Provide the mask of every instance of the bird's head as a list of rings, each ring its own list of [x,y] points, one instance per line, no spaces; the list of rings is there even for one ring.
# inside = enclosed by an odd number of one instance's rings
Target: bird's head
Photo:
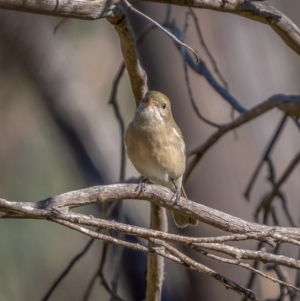
[[[164,94],[157,91],[148,91],[143,99],[140,103],[138,109],[139,112],[142,113],[148,117],[148,118],[160,120],[166,122],[172,119],[171,104],[169,98],[165,95]]]

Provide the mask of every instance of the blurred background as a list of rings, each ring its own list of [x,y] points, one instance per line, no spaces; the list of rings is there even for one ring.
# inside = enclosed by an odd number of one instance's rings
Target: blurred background
[[[0,197],[12,201],[36,201],[65,192],[95,185],[113,183],[119,181],[121,139],[119,127],[112,108],[108,103],[112,82],[122,60],[118,37],[112,25],[105,20],[92,21],[67,20],[53,33],[61,18],[1,10],[0,18]],[[300,94],[300,58],[266,25],[233,15],[204,10],[196,10],[204,38],[229,86],[229,91],[247,109],[277,93]],[[281,112],[275,109],[223,137],[206,153],[188,180],[186,188],[189,199],[253,222],[253,214],[261,199],[271,188],[267,180],[268,170],[264,167],[255,184],[249,202],[242,196],[247,184],[282,116]],[[81,251],[90,238],[47,221],[0,220],[0,300],[41,300],[53,282],[76,254]],[[200,145],[216,130],[199,120],[190,103],[183,71],[183,60],[172,40],[156,28],[150,32],[138,46],[141,62],[148,75],[149,89],[162,91],[171,99],[174,118],[182,130],[189,151]],[[209,278],[167,261],[163,300],[242,300],[239,296]],[[57,288],[49,300],[81,300],[92,277],[98,268],[103,244],[98,240]],[[144,300],[146,256],[126,250],[123,255],[118,293],[127,300]],[[231,108],[209,85],[205,79],[189,70],[192,90],[199,109],[206,118],[218,123],[231,121]],[[276,169],[276,175],[280,176],[300,147],[300,133],[293,121],[289,119],[272,154]],[[298,166],[283,188],[289,210],[296,225],[299,226],[300,170]],[[189,255],[242,285],[247,285],[250,274],[239,268],[218,263],[184,249]],[[133,119],[135,105],[126,71],[119,86],[118,101],[126,125]],[[149,227],[149,206],[146,202],[126,201],[123,208],[128,222],[145,227]],[[280,293],[279,286],[260,278],[253,287],[260,300],[276,299]],[[299,28],[300,2],[274,0],[269,3],[288,15]],[[179,230],[170,222],[170,232],[196,236],[209,236],[221,234],[218,230],[200,223],[197,227]],[[135,6],[159,22],[165,21],[166,5],[148,3]],[[213,73],[212,66],[198,40],[195,27],[190,23],[185,41],[197,51]],[[171,15],[179,28],[183,28],[187,9],[183,7],[172,7]],[[109,296],[97,280],[89,300],[109,300]],[[116,247],[111,247],[104,271],[108,279],[112,277]],[[135,33],[140,32],[147,23],[140,16],[129,14]],[[275,199],[273,203],[279,216],[280,226],[291,226],[282,212],[281,203]],[[281,253],[298,259],[298,249],[281,247]],[[81,209],[82,212],[99,216],[99,208],[95,206]],[[125,178],[138,175],[128,160]],[[282,269],[288,280],[294,282],[295,272]],[[245,246],[255,248],[256,244],[248,242]]]

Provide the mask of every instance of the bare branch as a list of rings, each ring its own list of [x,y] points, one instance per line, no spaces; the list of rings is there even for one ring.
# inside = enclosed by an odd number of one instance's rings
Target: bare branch
[[[207,67],[204,61],[201,59],[199,64],[196,64],[189,53],[185,51],[182,51],[182,47],[176,44],[175,44],[182,55],[184,60],[191,68],[195,72],[203,76],[214,90],[223,97],[223,99],[227,101],[234,109],[240,113],[246,112],[246,109],[229,93],[227,89],[222,86],[213,75]],[[171,22],[167,20],[162,23],[163,26],[170,29],[174,35],[179,38],[181,37],[181,33],[180,29],[176,26],[174,22]]]
[[[137,106],[148,90],[147,81],[147,75],[144,70],[141,66],[138,57],[137,51],[135,45],[135,37],[130,24],[125,14],[118,7],[113,10],[113,12],[107,19],[114,27],[119,36],[125,65],[128,73],[131,85],[135,100]]]
[[[114,9],[120,2],[120,0],[77,0],[49,0],[45,1],[25,0],[10,0],[8,1],[4,0],[0,0],[0,8],[3,9],[22,11],[39,14],[43,14],[61,17],[70,18],[82,19],[87,20],[93,20],[106,17],[111,14],[112,9]]]
[[[248,185],[244,194],[247,200],[248,198],[249,200],[250,193],[255,180],[257,177],[259,172],[262,167],[263,163],[266,161],[269,156],[271,151],[277,140],[282,131],[287,119],[287,115],[285,114],[279,124],[271,140],[264,153],[255,170]]]
[[[207,267],[196,262],[169,245],[162,241],[162,239],[177,243],[182,243],[193,249],[200,251],[204,248],[230,255],[237,259],[257,260],[267,263],[273,263],[299,269],[300,262],[291,258],[268,253],[264,251],[257,251],[245,250],[229,246],[209,242],[215,241],[219,242],[231,240],[258,239],[263,241],[268,238],[272,242],[287,242],[300,245],[300,229],[280,227],[270,227],[244,221],[240,219],[182,198],[177,204],[172,201],[172,192],[165,188],[154,185],[147,185],[145,190],[142,194],[136,193],[136,185],[130,184],[104,185],[67,193],[39,202],[9,202],[0,198],[0,217],[5,218],[11,217],[41,219],[46,219],[62,225],[89,236],[106,242],[118,244],[125,247],[144,252],[151,252],[192,268],[219,281],[229,288],[246,296],[252,300],[256,300],[254,295],[251,291],[228,279]],[[191,238],[167,233],[150,229],[145,229],[112,221],[108,221],[77,213],[73,213],[69,209],[84,205],[96,203],[103,204],[109,201],[126,198],[143,199],[151,202],[160,209],[158,205],[174,210],[178,210],[182,213],[224,230],[239,234],[213,238]],[[147,239],[151,244],[148,248],[140,244],[132,243],[84,228],[81,225],[115,230]],[[110,288],[106,282],[110,294],[120,299]],[[239,265],[251,270],[251,266],[244,264]],[[153,214],[156,219],[158,214]],[[263,276],[263,272],[258,273]]]
[[[198,271],[215,279],[223,284],[227,289],[231,289],[237,292],[246,296],[251,300],[257,300],[257,299],[253,292],[250,290],[243,287],[231,280],[227,278],[207,267],[191,259],[185,255],[183,254],[173,247],[163,242],[154,239],[150,241],[152,241],[157,242],[155,243],[160,244],[165,247],[167,251],[178,258],[186,265],[190,268],[194,269]]]
[[[176,211],[210,225],[228,232],[234,233],[245,234],[251,232],[257,232],[266,231],[270,233],[269,236],[275,239],[298,244],[300,240],[300,229],[285,227],[271,227],[249,222],[203,205],[193,202],[181,197],[179,202],[174,203],[172,199],[173,193],[166,188],[156,185],[146,185],[146,189],[142,194],[136,193],[136,184],[112,184],[114,185],[96,186],[80,190],[69,192],[37,202],[11,202],[0,198],[0,218],[24,218],[41,219],[58,218],[88,225],[95,226],[100,225],[99,220],[91,216],[87,216],[79,214],[71,213],[69,209],[86,205],[98,203],[100,204],[111,201],[116,201],[122,199],[126,199],[145,200],[173,211]]]
[[[267,24],[279,35],[286,44],[298,54],[300,54],[300,30],[290,19],[278,10],[267,3],[239,0],[232,0],[225,3],[223,1],[215,0],[148,0],[154,2],[171,4],[205,9],[209,9],[221,12],[225,12],[234,14]],[[120,0],[77,0],[61,1],[57,2],[57,0],[39,1],[30,0],[26,1],[20,0],[0,0],[0,8],[5,9],[24,11],[41,14],[46,14],[56,16],[71,18],[88,19],[92,20],[109,16],[112,10],[119,4]]]
[[[290,19],[277,9],[267,3],[262,3],[240,0],[232,0],[225,3],[223,1],[215,0],[145,0],[148,2],[153,2],[164,3],[197,8],[208,9],[215,10],[215,11],[231,13],[269,25],[282,39],[286,44],[298,54],[300,55],[300,30]]]
[[[210,147],[214,145],[221,137],[229,131],[238,127],[243,124],[248,122],[270,110],[275,107],[279,108],[283,111],[287,110],[291,102],[296,108],[296,106],[300,107],[300,95],[288,95],[278,94],[272,96],[263,102],[251,109],[242,114],[236,119],[230,123],[224,125],[207,139],[202,145],[188,153],[189,156],[195,155],[195,156],[189,165],[185,174],[185,180],[187,179],[202,157]]]
[[[290,176],[294,169],[296,167],[300,160],[300,152],[298,152],[289,164],[284,172],[277,182],[278,183],[274,183],[273,190],[265,196],[260,204],[256,210],[255,215],[256,218],[259,212],[263,207],[265,209],[269,207],[274,197],[279,194],[279,190],[281,186],[287,179]]]
[[[174,40],[175,42],[184,47],[190,50],[195,55],[196,59],[196,63],[198,63],[200,62],[200,58],[197,52],[191,47],[181,41],[175,36],[171,33],[169,32],[165,29],[157,22],[152,19],[135,8],[126,0],[124,0],[124,2],[128,9],[133,11],[138,14],[139,14],[148,20]]]
[[[188,76],[187,65],[196,73],[203,76],[215,91],[223,98],[236,110],[240,113],[243,113],[247,111],[227,90],[227,83],[224,87],[218,83],[218,82],[208,68],[202,59],[199,64],[195,63],[190,54],[184,50],[184,48],[175,43],[178,49],[181,53],[183,57],[184,64],[184,68],[186,80],[189,84]],[[174,22],[170,22],[169,18],[170,8],[167,12],[167,16],[165,21],[160,25],[170,29],[175,36],[184,40],[181,33],[180,29],[176,26]],[[194,100],[189,91],[190,101],[191,99],[193,107],[200,119],[209,124],[216,127],[220,127],[220,125],[210,121],[203,116],[198,109]],[[137,35],[137,42],[140,42],[146,35],[151,30],[158,28],[156,25],[150,23]],[[217,68],[215,61],[213,61],[214,68]],[[221,81],[224,85],[224,80],[222,76]],[[217,74],[219,77],[222,75],[218,75],[219,70]],[[188,84],[188,89],[190,89],[189,86]]]
[[[199,40],[200,43],[208,57],[213,66],[214,70],[214,71],[219,78],[223,85],[226,90],[229,90],[228,85],[224,77],[218,67],[217,63],[206,44],[204,40],[196,14],[193,9],[190,8],[189,11],[194,21],[194,22]]]
[[[148,240],[152,243],[149,249],[139,244],[135,244],[116,239],[106,235],[100,234],[95,232],[76,225],[72,223],[63,221],[56,219],[51,219],[58,223],[66,226],[72,229],[92,237],[97,238],[103,240],[107,242],[113,242],[132,249],[150,253],[150,252],[154,252],[164,257],[189,267],[189,268],[197,270],[197,271],[213,278],[224,284],[226,288],[229,288],[237,292],[246,296],[251,300],[255,301],[257,300],[253,292],[243,287],[231,280],[227,278],[205,266],[189,258],[177,250],[161,240],[153,239]],[[123,300],[120,297],[119,300]],[[166,250],[165,252],[164,247]]]
[[[125,145],[123,141],[124,134],[125,132],[125,128],[124,121],[121,115],[119,107],[117,100],[117,94],[118,86],[125,69],[125,64],[121,62],[121,65],[114,80],[110,96],[108,103],[112,105],[114,109],[115,116],[118,122],[120,127],[121,147],[121,158],[120,171],[119,180],[121,181],[125,178],[126,162],[126,154]]]
[[[272,263],[294,268],[296,269],[300,269],[300,261],[281,255],[277,255],[269,253],[263,249],[256,251],[241,249],[236,247],[228,246],[223,244],[209,243],[198,243],[193,244],[195,250],[198,250],[198,247],[223,253],[233,257],[238,260],[244,259],[249,260],[257,260],[264,263]]]
[[[147,284],[146,297],[146,301],[160,301],[161,299],[162,288],[164,277],[164,261],[163,257],[158,256],[158,254],[154,252],[148,253],[147,276]],[[151,221],[150,228],[154,230],[158,230],[161,232],[167,232],[168,228],[166,212],[165,208],[158,206],[154,204],[151,204],[151,215],[150,219]],[[153,248],[153,242],[149,241],[149,249]]]
[[[200,112],[197,106],[194,98],[193,95],[191,86],[188,73],[188,69],[187,67],[188,65],[186,61],[184,60],[183,62],[185,79],[187,87],[190,100],[193,108],[200,120],[214,127],[220,128],[220,125],[213,122],[204,117]],[[186,13],[186,17],[184,30],[182,36],[182,38],[183,42],[185,40],[185,36],[188,26],[188,17],[190,13]],[[183,57],[185,56],[185,49],[182,49]]]
[[[274,282],[285,286],[286,287],[288,287],[296,291],[300,291],[300,289],[297,287],[288,283],[267,275],[259,270],[252,267],[248,264],[243,263],[238,259],[239,260],[226,259],[209,253],[200,249],[199,252],[205,256],[206,256],[215,260],[229,264],[231,264],[239,266],[249,270],[252,272],[257,274],[265,278]]]
[[[60,283],[70,271],[78,260],[80,260],[88,251],[92,245],[95,239],[91,238],[81,252],[76,255],[70,262],[68,266],[66,268],[62,273],[55,281],[46,294],[42,299],[42,301],[47,301],[53,292]]]

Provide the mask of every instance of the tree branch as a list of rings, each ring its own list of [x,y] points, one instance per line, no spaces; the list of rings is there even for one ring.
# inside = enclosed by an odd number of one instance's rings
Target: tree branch
[[[172,200],[172,192],[166,188],[155,185],[147,185],[146,190],[141,193],[136,191],[136,184],[114,184],[116,185],[97,186],[63,194],[37,202],[11,202],[0,198],[0,218],[21,218],[44,219],[60,224],[91,237],[143,252],[154,253],[156,257],[148,257],[157,259],[161,256],[172,260],[213,278],[222,283],[228,288],[242,294],[251,300],[257,300],[253,292],[228,279],[207,267],[193,260],[164,241],[183,244],[203,254],[203,248],[226,254],[234,258],[234,262],[217,256],[213,258],[231,264],[238,264],[242,267],[250,270],[270,280],[274,280],[256,269],[255,271],[247,264],[239,262],[243,259],[250,260],[258,260],[264,263],[272,263],[298,269],[300,268],[300,261],[281,255],[274,255],[263,250],[255,251],[220,244],[220,242],[253,239],[264,241],[274,244],[286,242],[300,246],[300,229],[283,227],[271,227],[248,222],[221,212],[182,198],[177,203]],[[188,237],[166,233],[166,232],[143,228],[97,218],[78,213],[73,213],[70,209],[94,203],[104,204],[111,201],[117,201],[123,199],[137,199],[150,201],[155,208],[163,207],[180,212],[223,230],[234,233],[241,233],[220,237],[210,238]],[[83,226],[99,227],[103,229],[114,230],[146,239],[150,243],[148,248],[140,244],[133,243],[84,228]],[[156,289],[151,291],[153,295],[146,300],[159,300],[154,296],[160,296],[162,277],[160,283],[154,282]],[[298,290],[294,286],[278,280],[277,283]],[[156,269],[158,263],[161,270],[162,266],[159,262],[155,262]],[[155,219],[160,215],[154,214]],[[150,267],[155,266],[152,262]]]
[[[229,123],[225,124],[221,127],[213,134],[199,147],[189,152],[189,156],[196,155],[190,163],[185,174],[185,180],[188,178],[202,157],[210,147],[214,145],[222,136],[231,130],[236,128],[245,123],[261,115],[275,107],[279,108],[279,109],[288,114],[290,112],[290,108],[293,107],[293,112],[300,112],[300,95],[290,95],[279,94],[269,97],[268,99],[257,105],[253,108],[240,115],[237,119]]]
[[[73,18],[87,20],[93,20],[106,17],[110,15],[112,10],[122,1],[118,0],[46,0],[42,1],[30,0],[23,1],[25,0],[0,0],[0,8],[5,9],[28,12],[32,13],[49,15],[67,18]]]
[[[135,45],[135,37],[128,19],[121,9],[115,8],[113,11],[112,15],[107,18],[110,23],[114,25],[115,29],[118,34],[120,39],[121,47],[125,65],[128,73],[131,85],[135,100],[137,106],[148,90],[147,81],[147,75],[142,67],[141,67]]]
[[[102,204],[106,202],[115,201],[125,199],[145,200],[173,211],[176,211],[222,230],[233,233],[245,234],[251,232],[258,232],[265,231],[269,233],[268,235],[276,240],[280,240],[284,238],[293,241],[298,244],[300,240],[300,229],[288,227],[272,227],[249,222],[222,212],[194,202],[181,197],[179,201],[175,203],[172,199],[173,194],[169,189],[156,185],[146,185],[146,190],[141,194],[136,191],[136,184],[113,184],[104,186],[95,186],[80,190],[69,192],[37,202],[12,202],[4,199],[0,199],[0,218],[18,218],[49,219],[58,218],[60,219],[92,226],[104,226],[97,222],[100,220],[90,216],[69,212],[70,209],[78,207],[97,203]]]
[[[277,9],[266,3],[238,0],[233,0],[225,2],[218,0],[143,0],[145,1],[171,4],[183,6],[207,9],[235,14],[244,17],[269,25],[282,39],[286,44],[298,54],[300,54],[300,30],[291,20]],[[39,1],[29,0],[25,1],[21,0],[0,0],[0,8],[13,10],[24,11],[33,13],[44,14],[62,17],[84,19],[93,20],[109,16],[114,8],[119,4],[120,0],[55,0]]]
[[[161,301],[161,296],[164,277],[164,261],[163,257],[159,256],[154,252],[148,253],[147,276],[147,284],[146,297],[146,301]],[[158,230],[161,232],[168,232],[168,226],[166,213],[166,209],[162,207],[158,206],[154,204],[151,204],[151,215],[150,219],[151,221],[150,228],[154,230]],[[155,244],[149,240],[149,249],[153,248]]]

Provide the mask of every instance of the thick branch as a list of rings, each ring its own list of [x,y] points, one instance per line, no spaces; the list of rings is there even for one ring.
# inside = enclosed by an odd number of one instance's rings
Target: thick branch
[[[267,24],[282,38],[284,42],[298,54],[300,55],[300,29],[286,16],[281,12],[267,3],[262,3],[240,0],[231,0],[224,3],[220,0],[149,0],[144,0],[144,1],[164,3],[191,7],[215,10],[217,11],[231,13],[257,21],[263,23]]]
[[[110,23],[114,25],[115,29],[119,36],[123,56],[125,65],[128,73],[131,85],[135,100],[137,106],[148,90],[147,81],[147,75],[142,67],[141,67],[135,45],[135,37],[132,29],[127,17],[119,8],[115,8],[112,15],[107,18]]]
[[[147,281],[146,301],[161,301],[161,296],[164,277],[164,259],[155,252],[149,252],[148,255]],[[167,222],[166,209],[162,207],[158,206],[154,204],[151,204],[151,221],[150,228],[156,230],[162,231],[163,232],[167,232]],[[149,247],[150,249],[156,245],[152,243],[154,242],[149,241]]]
[[[215,10],[217,11],[231,13],[257,21],[263,23],[267,24],[282,38],[285,43],[297,53],[300,54],[300,30],[290,19],[275,8],[268,4],[241,0],[231,0],[226,3],[220,0],[143,0],[147,1],[171,4],[199,8]],[[46,14],[56,16],[72,18],[87,19],[92,20],[109,16],[112,9],[121,1],[117,0],[50,0],[44,1],[26,0],[0,0],[0,8],[13,10],[24,11],[41,14]]]
[[[108,0],[110,1],[102,0],[45,0],[41,1],[31,0],[0,0],[0,8],[5,9],[21,11],[39,14],[43,14],[61,17],[70,18],[74,18],[92,20],[102,18],[107,16],[111,14],[111,10],[121,1],[119,0]]]
[[[250,222],[241,219],[208,207],[183,198],[178,202],[174,203],[172,192],[166,188],[155,185],[146,185],[146,190],[141,194],[136,193],[136,184],[114,184],[105,186],[96,186],[80,190],[69,192],[38,202],[11,202],[0,198],[0,218],[26,218],[45,219],[62,217],[70,215],[69,209],[86,205],[98,203],[101,204],[110,201],[125,199],[147,200],[154,204],[164,207],[173,211],[177,211],[210,225],[228,232],[244,234],[250,232],[270,231],[272,238],[281,238],[281,236],[300,242],[300,229],[288,227],[271,227]],[[85,217],[86,221],[92,221],[93,217]]]
[[[248,222],[182,198],[177,203],[172,200],[173,193],[166,188],[155,185],[147,185],[146,190],[141,193],[136,191],[136,184],[118,184],[114,185],[90,187],[86,189],[70,192],[38,202],[10,202],[0,198],[0,218],[22,218],[45,219],[65,226],[89,236],[136,250],[155,254],[157,259],[159,255],[171,259],[177,263],[186,265],[223,283],[226,287],[243,294],[253,301],[257,299],[251,291],[228,279],[207,267],[193,260],[162,240],[183,244],[202,253],[202,248],[224,253],[235,258],[236,260],[223,259],[217,256],[213,255],[215,259],[233,264],[237,264],[244,268],[254,270],[248,265],[239,261],[243,259],[252,259],[267,263],[273,263],[299,269],[300,262],[289,257],[270,254],[264,250],[258,251],[245,250],[217,243],[232,240],[257,239],[264,241],[268,239],[272,242],[288,242],[293,244],[300,245],[300,229],[279,227],[270,227]],[[200,238],[186,237],[124,224],[71,212],[70,209],[81,206],[96,203],[102,204],[111,201],[116,201],[127,198],[150,200],[153,207],[160,209],[160,206],[180,212],[226,231],[237,233],[245,233],[213,238]],[[128,242],[124,240],[102,234],[83,227],[81,225],[114,230],[144,238],[151,243],[148,248],[139,244]],[[278,280],[275,282],[297,290],[297,288],[284,282]],[[274,280],[261,272],[255,269],[255,272],[269,279]],[[150,300],[160,300],[153,295]],[[152,290],[158,292],[156,296],[160,297],[160,290]]]

